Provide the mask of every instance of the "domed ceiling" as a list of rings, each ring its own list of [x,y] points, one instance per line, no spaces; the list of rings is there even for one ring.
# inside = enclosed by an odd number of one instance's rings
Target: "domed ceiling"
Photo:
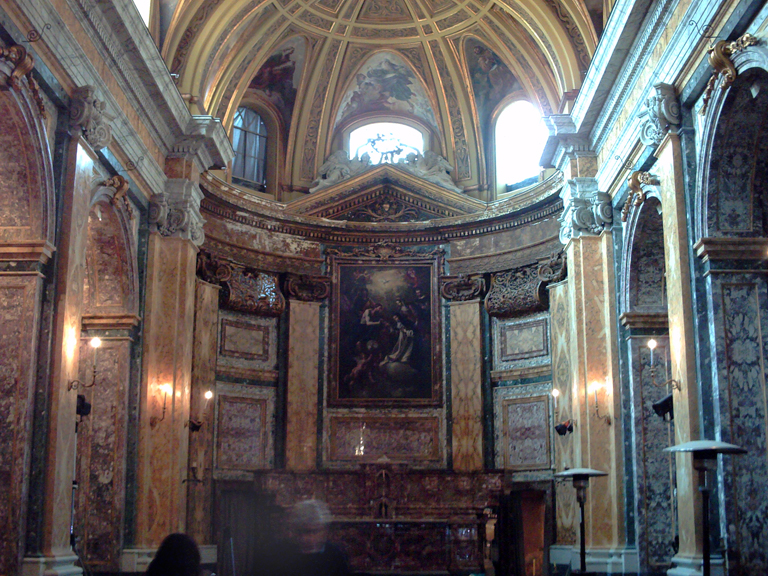
[[[163,0],[160,13],[162,53],[194,113],[218,115],[229,130],[237,107],[246,102],[271,118],[278,143],[276,179],[280,189],[274,196],[309,190],[319,167],[332,151],[343,148],[344,131],[371,118],[400,119],[429,133],[430,149],[446,158],[455,168],[452,178],[469,195],[486,201],[492,170],[489,151],[493,145],[492,123],[502,104],[514,99],[528,99],[546,115],[554,113],[577,91],[598,39],[593,22],[602,22],[601,7],[591,9],[581,0],[177,0]]]

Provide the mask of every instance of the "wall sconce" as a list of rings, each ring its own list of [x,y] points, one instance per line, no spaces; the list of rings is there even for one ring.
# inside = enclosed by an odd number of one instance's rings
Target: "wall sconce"
[[[97,351],[99,347],[101,347],[102,343],[101,339],[97,337],[92,337],[89,343],[92,348],[94,348],[92,372],[91,384],[86,384],[78,379],[70,381],[68,384],[67,390],[69,391],[80,388],[89,388],[94,386],[96,382]]]
[[[550,393],[552,397],[553,401],[553,409],[555,417],[557,417],[558,409],[558,401],[560,394],[560,393],[559,389],[555,388],[553,388]]]
[[[647,345],[650,351],[650,364],[651,384],[657,387],[665,387],[669,385],[674,390],[682,391],[680,382],[674,379],[669,379],[663,382],[656,382],[655,377],[654,351],[658,345],[655,339],[648,339]]]
[[[569,420],[562,422],[554,426],[556,433],[561,436],[565,436],[565,435],[573,432],[574,426],[572,420]]]
[[[598,390],[605,387],[599,383],[595,381],[590,386],[590,390],[593,394],[595,407],[595,415],[598,419],[606,421],[607,425],[612,425],[612,419],[610,414],[601,415],[599,411]]]
[[[160,422],[164,420],[166,413],[167,405],[167,401],[168,395],[173,393],[173,387],[169,384],[164,384],[159,386],[159,390],[163,393],[163,402],[162,415],[159,419],[157,416],[151,416],[150,421],[150,427],[153,428]]]
[[[672,421],[674,419],[673,396],[674,395],[670,394],[653,404],[652,407],[655,413],[666,422]]]
[[[202,418],[196,420],[192,418],[189,419],[188,424],[190,432],[198,432],[206,421],[208,402],[213,398],[213,393],[211,390],[207,390],[204,394],[205,402],[203,409],[203,414]]]

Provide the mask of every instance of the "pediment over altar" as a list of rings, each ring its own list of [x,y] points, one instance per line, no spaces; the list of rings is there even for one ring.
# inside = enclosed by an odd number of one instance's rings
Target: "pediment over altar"
[[[333,220],[376,223],[381,222],[418,222],[455,217],[460,217],[482,212],[487,209],[487,204],[469,197],[462,193],[452,191],[404,171],[392,165],[384,164],[350,179],[338,183],[287,205],[285,211],[296,215],[311,216]]]

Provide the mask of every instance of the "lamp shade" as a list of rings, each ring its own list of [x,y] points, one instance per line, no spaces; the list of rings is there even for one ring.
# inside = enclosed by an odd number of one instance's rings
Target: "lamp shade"
[[[720,441],[708,440],[696,440],[673,446],[664,449],[664,451],[671,452],[690,452],[694,454],[694,458],[703,459],[715,459],[718,454],[743,454],[748,451],[738,446]]]
[[[572,478],[577,479],[595,477],[607,476],[606,472],[588,468],[573,468],[575,469],[570,469],[554,474],[555,477]]]

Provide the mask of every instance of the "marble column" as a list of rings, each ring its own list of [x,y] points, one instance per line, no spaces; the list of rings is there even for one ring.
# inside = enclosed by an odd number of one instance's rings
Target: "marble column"
[[[79,356],[84,277],[86,266],[87,225],[93,186],[95,155],[90,147],[79,138],[74,138],[71,143],[67,166],[67,180],[62,207],[61,240],[58,246],[56,296],[47,429],[41,539],[42,555],[24,558],[24,574],[79,574],[82,570],[74,565],[76,558],[70,546],[70,514],[72,503],[72,484],[74,472],[76,442],[75,427],[77,390],[68,390],[69,383],[79,377]]]
[[[659,160],[654,166],[653,171],[660,183],[663,214],[664,247],[666,266],[666,287],[668,306],[670,377],[678,381],[682,390],[673,392],[675,423],[675,444],[682,443],[700,438],[698,410],[698,389],[696,376],[694,336],[694,314],[692,305],[690,267],[688,252],[689,240],[686,221],[685,191],[682,172],[682,157],[679,137],[671,132],[662,141],[656,153]],[[677,499],[679,531],[679,552],[673,559],[675,566],[667,573],[677,575],[685,575],[697,572],[701,563],[702,547],[700,508],[696,473],[692,467],[692,457],[688,454],[677,454],[676,459]]]
[[[190,240],[179,237],[165,237],[153,232],[149,237],[147,262],[148,266],[143,339],[144,346],[140,408],[137,481],[138,491],[136,518],[136,545],[138,549],[155,548],[169,532],[186,531],[186,488],[182,483],[187,473],[193,338],[194,332],[196,247]]]
[[[206,400],[205,392],[215,390],[216,369],[219,286],[197,279],[196,284],[195,317],[191,396],[191,412],[194,425],[200,424],[199,430],[190,434],[187,479],[187,531],[199,545],[213,544],[213,485],[214,399]]]
[[[451,366],[452,431],[453,471],[462,472],[481,471],[483,467],[482,386],[482,367],[483,359],[481,327],[482,313],[482,302],[478,300],[464,302],[452,302],[450,306]]]
[[[587,501],[587,547],[607,552],[624,544],[623,480],[621,423],[615,419],[620,413],[620,393],[618,363],[617,329],[614,297],[613,260],[613,244],[610,232],[606,231],[597,236],[584,234],[571,240],[566,247],[568,258],[568,294],[570,314],[570,353],[573,412],[577,420],[574,441],[579,443],[580,461],[573,464],[609,472],[609,476],[592,480]]]
[[[289,333],[286,404],[286,469],[293,471],[306,471],[315,470],[317,461],[318,373],[320,347],[320,303],[289,299]]]

